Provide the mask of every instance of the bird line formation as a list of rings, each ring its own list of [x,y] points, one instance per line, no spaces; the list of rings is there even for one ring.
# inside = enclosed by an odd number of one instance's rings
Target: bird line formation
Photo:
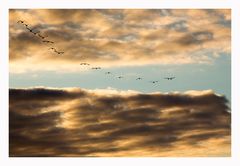
[[[58,51],[54,46],[53,48],[52,44],[55,44],[55,42],[50,40],[47,40],[48,36],[46,35],[41,34],[41,31],[34,29],[36,28],[31,28],[29,24],[28,24],[24,21],[23,20],[19,20],[18,22],[17,20],[17,23],[23,25],[25,28],[27,30],[34,35],[41,39],[42,43],[49,44],[51,44],[51,48],[50,46],[49,49],[50,50],[51,50],[55,53],[59,55],[61,54],[65,54],[64,53],[63,51]]]
[[[84,62],[79,64],[82,66],[90,66],[91,64]],[[99,67],[92,67],[89,69],[96,70],[100,70],[103,68]],[[164,77],[164,79],[168,80],[172,80],[176,78],[177,77]],[[159,80],[155,80],[153,81],[149,81],[150,83],[155,84],[159,82]],[[113,75],[113,73],[109,71],[105,72],[105,75]],[[135,80],[139,81],[145,79],[142,77],[137,77]],[[123,76],[116,76],[117,79],[122,79],[125,77]]]
[[[34,29],[36,28],[31,28],[30,25],[25,22],[25,21],[20,20],[18,21],[17,22],[17,23],[23,25],[26,29],[27,30],[34,35],[41,39],[42,42],[48,44],[53,44],[56,42],[49,40],[47,40],[48,36],[46,34],[46,36],[42,34],[41,33],[40,31],[36,30]],[[54,47],[49,47],[49,50],[51,50],[55,53],[59,55],[64,53],[63,51],[59,51]],[[168,80],[172,80],[176,78],[177,77],[164,77],[164,79]],[[85,62],[79,64],[82,66],[90,66],[90,64]],[[100,70],[103,68],[99,67],[91,67],[92,70]],[[158,79],[153,81],[147,81],[153,84],[159,83]],[[143,77],[137,77],[138,78],[134,79],[138,81],[143,80]],[[106,75],[113,75],[113,73],[108,71],[109,72],[105,72]],[[119,79],[123,79],[125,77],[121,76],[118,76],[115,78]]]

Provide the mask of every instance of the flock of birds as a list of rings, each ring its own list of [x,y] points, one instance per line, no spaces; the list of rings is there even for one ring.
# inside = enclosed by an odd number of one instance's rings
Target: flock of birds
[[[23,25],[26,29],[27,30],[34,35],[38,37],[42,40],[43,43],[50,44],[54,44],[55,42],[50,40],[46,40],[46,38],[49,36],[43,36],[45,35],[41,34],[41,32],[37,30],[34,29],[36,28],[31,28],[30,25],[25,22],[25,21],[20,20],[16,23]],[[59,55],[61,54],[65,54],[64,53],[63,51],[59,51],[54,47],[50,47],[49,50],[51,50],[55,53]]]
[[[49,36],[42,35],[40,31],[36,30],[34,29],[36,28],[31,28],[30,25],[25,22],[25,21],[20,20],[18,21],[17,22],[17,23],[23,25],[26,29],[27,30],[34,35],[40,38],[42,42],[42,43],[51,44],[52,47],[49,47],[49,50],[51,50],[55,53],[59,55],[65,53],[62,51],[58,51],[54,46],[53,48],[54,41],[49,40],[45,39]],[[168,80],[172,80],[176,78],[177,77],[164,77],[164,79]],[[90,64],[85,62],[84,63],[80,63],[81,66],[90,66]],[[95,70],[99,70],[103,68],[99,67],[93,67],[90,69]],[[148,81],[151,83],[155,84],[159,82],[158,80],[153,80],[155,81]],[[139,81],[142,80],[144,79],[142,77],[137,77],[139,78],[134,79]],[[114,74],[112,73],[108,71],[109,72],[105,72],[106,75],[110,75]],[[117,76],[116,78],[121,79],[125,78],[122,76]]]

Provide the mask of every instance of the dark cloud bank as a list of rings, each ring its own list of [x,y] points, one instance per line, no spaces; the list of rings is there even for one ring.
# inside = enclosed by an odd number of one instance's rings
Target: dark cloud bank
[[[230,156],[230,115],[227,101],[224,96],[219,96],[210,91],[189,93],[173,93],[165,94],[157,93],[153,94],[125,93],[110,93],[107,91],[91,91],[79,89],[53,89],[38,88],[34,89],[11,89],[10,92],[9,124],[10,156],[127,156]]]

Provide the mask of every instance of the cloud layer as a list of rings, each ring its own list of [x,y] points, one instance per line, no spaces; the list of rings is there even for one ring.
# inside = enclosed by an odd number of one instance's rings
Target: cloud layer
[[[231,26],[231,17],[230,10],[225,10],[221,9],[217,10],[73,10],[10,10],[10,68],[11,72],[23,72],[31,70],[55,70],[60,71],[66,69],[75,71],[80,70],[79,65],[80,62],[85,62],[106,67],[133,65],[164,64],[208,63],[211,63],[215,57],[222,53],[230,54]],[[37,37],[31,34],[22,26],[16,23],[19,20],[23,20],[33,27],[49,36],[49,39],[56,42],[56,47],[62,51],[66,51],[64,55],[58,56],[49,51],[47,46],[42,43]]]
[[[10,89],[10,108],[9,112],[10,122],[10,130],[9,134],[10,142],[10,156],[126,156],[230,156],[230,115],[225,97],[214,94],[212,91],[190,91],[183,93],[174,92],[165,94],[161,93],[143,94],[138,92],[130,91],[98,90],[69,89],[34,88],[32,89]]]

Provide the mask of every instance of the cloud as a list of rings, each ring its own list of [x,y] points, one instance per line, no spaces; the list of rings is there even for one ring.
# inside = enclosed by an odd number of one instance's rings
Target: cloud
[[[75,88],[56,89],[48,88],[32,88],[28,89],[10,89],[10,102],[9,107],[10,129],[9,133],[10,145],[10,156],[126,156],[230,156],[230,132],[231,116],[229,112],[228,103],[224,96],[218,95],[211,91],[190,91],[183,93],[176,92],[168,93],[155,93],[145,94],[133,91],[99,90],[87,90]]]
[[[81,62],[86,61],[94,65],[100,65],[104,67],[129,66],[138,65],[161,64],[177,64],[200,63],[212,63],[216,55],[223,53],[230,54],[231,46],[231,10],[218,9],[218,10],[138,10],[79,10],[73,9],[69,10],[39,10],[35,9],[29,10],[17,10],[10,10],[10,72],[15,73],[39,70],[68,71],[80,71],[79,64]],[[58,49],[65,52],[63,56],[57,56],[52,52],[48,50],[48,46],[44,45],[36,36],[28,33],[24,27],[17,24],[17,20],[23,20],[33,27],[39,30],[44,34],[49,36],[49,39],[55,41]]]

